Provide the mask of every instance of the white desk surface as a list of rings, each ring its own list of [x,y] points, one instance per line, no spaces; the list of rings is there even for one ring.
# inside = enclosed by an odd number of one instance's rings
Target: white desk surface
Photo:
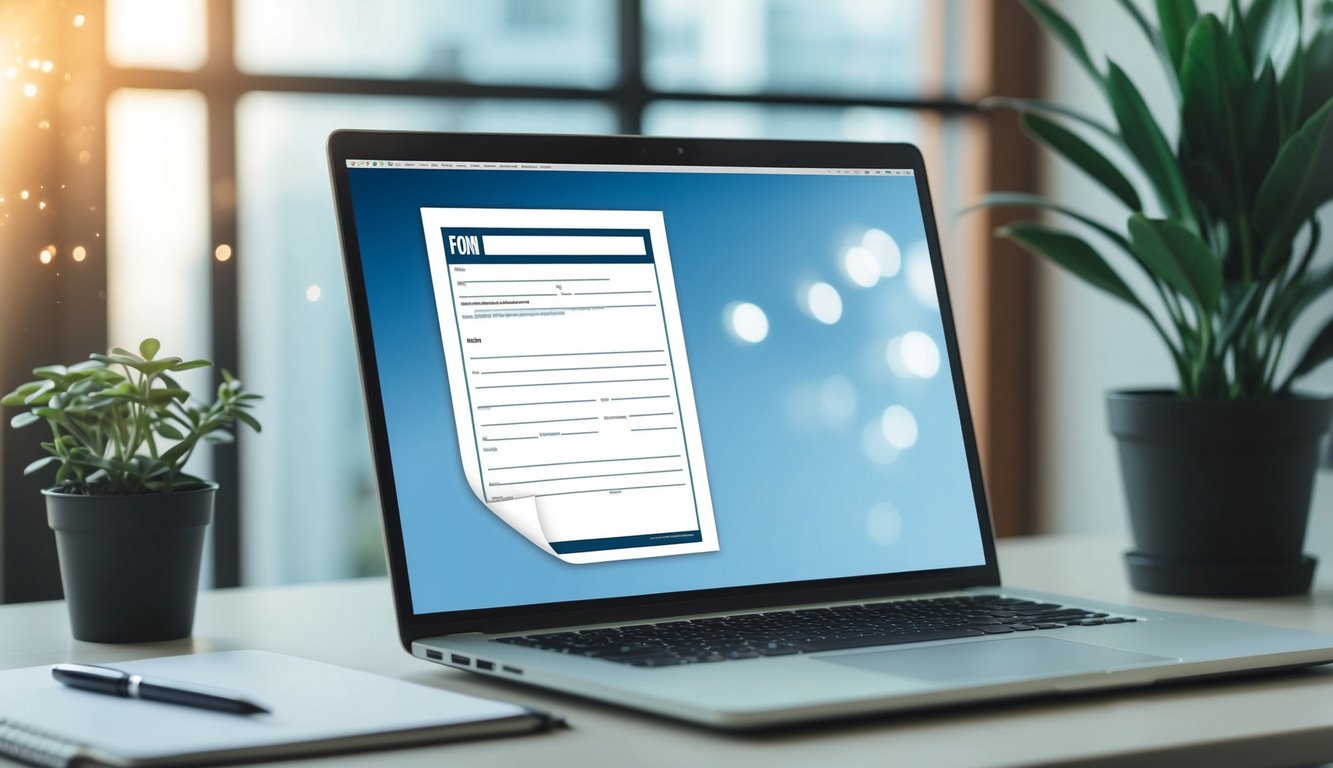
[[[252,648],[283,652],[473,694],[517,701],[566,715],[573,729],[550,734],[281,763],[286,768],[305,766],[591,766],[615,764],[657,766],[779,766],[1204,765],[1293,765],[1333,761],[1333,667],[1260,678],[1061,698],[790,729],[758,735],[730,735],[561,695],[484,679],[413,659],[398,645],[387,580],[371,579],[283,587],[222,590],[201,594],[193,640],[129,646],[97,645],[71,640],[63,602],[0,606],[0,669],[70,661],[97,663],[190,652]],[[1001,541],[1000,560],[1005,584],[1154,608],[1188,611],[1333,633],[1333,564],[1326,558],[1316,590],[1309,596],[1261,600],[1214,600],[1167,598],[1133,593],[1126,584],[1118,538],[1053,536]]]

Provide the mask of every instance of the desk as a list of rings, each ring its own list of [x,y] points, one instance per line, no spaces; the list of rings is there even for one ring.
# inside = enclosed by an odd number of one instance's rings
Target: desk
[[[73,661],[104,663],[158,655],[249,648],[283,652],[458,691],[515,701],[565,714],[574,728],[555,734],[375,753],[375,766],[534,766],[548,768],[610,765],[683,766],[962,766],[1066,764],[1093,765],[1288,765],[1333,760],[1333,668],[1278,676],[1018,703],[793,729],[761,735],[728,735],[557,694],[479,678],[410,658],[397,643],[387,580],[377,579],[282,587],[221,590],[201,595],[193,640],[131,646],[105,646],[71,641],[63,602],[0,607],[0,668]],[[1117,538],[1052,536],[1002,541],[999,548],[1004,583],[1153,608],[1189,611],[1333,633],[1333,564],[1324,562],[1325,579],[1313,595],[1295,598],[1232,601],[1177,599],[1136,594],[1127,587],[1120,558],[1124,545]],[[367,765],[364,754],[282,763],[282,768]]]

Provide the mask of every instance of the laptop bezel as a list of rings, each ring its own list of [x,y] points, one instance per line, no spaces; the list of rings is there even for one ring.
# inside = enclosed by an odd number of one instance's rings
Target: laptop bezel
[[[645,619],[668,616],[907,595],[1000,584],[991,525],[932,204],[923,159],[918,149],[910,144],[557,135],[428,133],[339,130],[331,134],[327,142],[331,177],[385,535],[386,552],[400,639],[406,649],[418,638],[466,632],[495,633]],[[944,329],[944,337],[962,429],[986,562],[974,566],[575,601],[424,614],[414,612],[384,410],[347,165],[349,159],[628,165],[909,169],[914,171]]]

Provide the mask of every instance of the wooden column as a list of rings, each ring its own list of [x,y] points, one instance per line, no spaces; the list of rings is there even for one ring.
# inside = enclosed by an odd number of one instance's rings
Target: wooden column
[[[1034,532],[1033,451],[1033,401],[1035,328],[1034,299],[1034,271],[1032,258],[1014,244],[993,238],[995,228],[1026,214],[1007,210],[985,210],[974,213],[979,236],[967,243],[977,251],[965,260],[971,272],[967,336],[972,340],[965,365],[990,504],[997,536],[1019,535]],[[1042,36],[1034,21],[1016,0],[973,0],[963,5],[969,13],[979,15],[966,23],[971,32],[968,95],[979,97],[994,95],[1033,97],[1039,95]],[[1020,130],[1016,116],[1008,110],[981,113],[975,167],[977,176],[966,185],[978,192],[1005,190],[1036,192],[1038,183],[1036,147]]]

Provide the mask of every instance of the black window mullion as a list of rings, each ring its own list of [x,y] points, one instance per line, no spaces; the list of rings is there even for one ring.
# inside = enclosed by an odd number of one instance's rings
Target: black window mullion
[[[236,167],[236,106],[239,96],[234,59],[234,9],[232,0],[213,0],[209,5],[209,55],[206,67],[208,82],[214,86],[203,89],[208,109],[208,190],[210,210],[211,316],[212,356],[218,369],[240,371],[238,262],[246,256],[237,246]],[[213,582],[215,587],[239,586],[241,579],[240,473],[238,442],[213,446],[213,476],[220,486],[215,502],[213,533]],[[221,243],[231,247],[233,256],[225,261],[216,259],[213,252]]]
[[[614,95],[621,134],[642,134],[643,116],[649,97],[643,74],[643,43],[642,0],[619,0],[618,25],[619,79]]]

